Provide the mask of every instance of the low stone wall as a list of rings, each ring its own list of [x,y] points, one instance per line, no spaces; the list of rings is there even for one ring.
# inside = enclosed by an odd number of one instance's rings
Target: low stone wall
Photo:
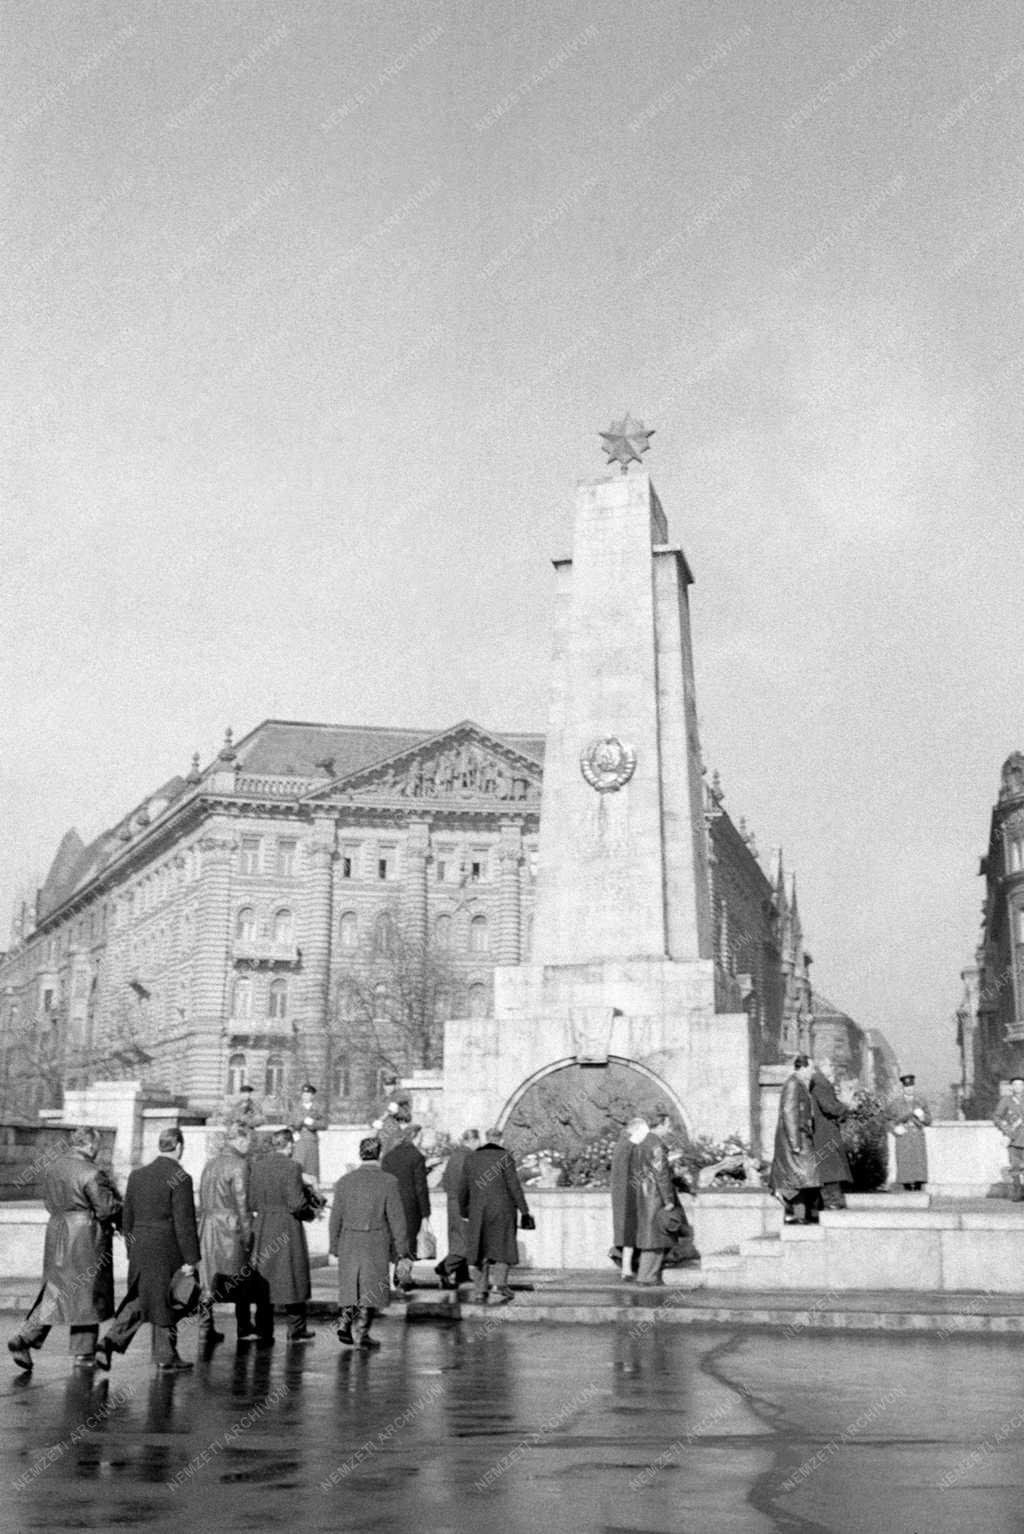
[[[961,1197],[989,1197],[1002,1195],[1008,1167],[1007,1143],[1003,1134],[989,1121],[967,1120],[963,1121],[938,1121],[924,1130],[928,1163],[928,1191],[934,1195]],[[890,1135],[890,1147],[894,1143]]]
[[[48,1167],[67,1150],[69,1136],[76,1123],[39,1123],[33,1122],[0,1124],[0,1204],[39,1200],[42,1196],[42,1179]],[[109,1168],[115,1145],[115,1132],[113,1128],[100,1128],[101,1141],[98,1162]]]

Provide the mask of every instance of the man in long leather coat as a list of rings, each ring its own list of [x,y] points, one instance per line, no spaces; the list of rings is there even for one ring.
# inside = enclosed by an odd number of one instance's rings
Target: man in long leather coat
[[[786,1223],[810,1223],[812,1206],[816,1204],[821,1181],[814,1146],[814,1112],[809,1086],[814,1069],[807,1055],[797,1055],[794,1060],[793,1074],[787,1079],[782,1090],[769,1187],[784,1202]]]
[[[43,1176],[43,1196],[49,1216],[44,1245],[43,1288],[16,1336],[7,1343],[16,1364],[27,1372],[32,1369],[31,1349],[40,1349],[54,1323],[70,1326],[70,1349],[75,1367],[91,1368],[95,1363],[99,1324],[113,1315],[112,1233],[121,1224],[122,1200],[108,1173],[94,1164],[101,1138],[94,1128],[79,1128],[72,1132],[69,1149],[52,1162]]]
[[[205,1165],[199,1183],[199,1230],[203,1286],[199,1314],[199,1342],[206,1349],[224,1338],[213,1326],[213,1304],[220,1299],[234,1302],[237,1337],[238,1342],[255,1341],[260,1332],[273,1332],[273,1318],[265,1313],[266,1299],[257,1293],[250,1256],[254,1225],[249,1204],[249,1156],[252,1135],[241,1123],[232,1124],[224,1145]],[[251,1299],[257,1302],[257,1323],[254,1331],[251,1315]]]

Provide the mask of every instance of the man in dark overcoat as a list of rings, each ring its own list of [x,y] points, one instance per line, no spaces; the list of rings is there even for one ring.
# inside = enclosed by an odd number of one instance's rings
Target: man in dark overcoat
[[[294,1138],[291,1129],[278,1130],[271,1136],[269,1152],[253,1162],[250,1175],[249,1198],[255,1222],[252,1262],[259,1276],[258,1312],[261,1318],[261,1341],[273,1340],[273,1306],[283,1306],[288,1317],[288,1342],[311,1343],[316,1335],[307,1327],[307,1305],[311,1292],[308,1248],[304,1222],[314,1216],[314,1206],[298,1165],[293,1158]]]
[[[410,1256],[403,1205],[396,1177],[382,1169],[379,1140],[373,1136],[362,1139],[359,1146],[360,1166],[337,1180],[329,1225],[329,1251],[338,1259],[340,1323],[337,1334],[341,1343],[370,1349],[380,1346],[370,1333],[375,1314],[388,1305],[390,1299],[389,1260],[393,1255],[403,1266]],[[358,1324],[358,1333],[354,1336],[352,1328]]]
[[[645,1118],[636,1114],[627,1122],[624,1132],[613,1151],[610,1168],[610,1189],[612,1206],[613,1232],[612,1261],[621,1267],[621,1276],[624,1282],[634,1282],[639,1265],[640,1257],[636,1236],[637,1230],[637,1193],[634,1170],[636,1148],[648,1135],[648,1125]]]
[[[472,1128],[463,1132],[460,1141],[447,1160],[440,1184],[446,1195],[447,1213],[447,1254],[435,1267],[442,1289],[457,1289],[459,1284],[469,1276],[466,1258],[466,1243],[467,1223],[460,1210],[459,1199],[463,1167],[469,1155],[479,1148],[480,1138],[478,1129]]]
[[[469,1156],[464,1164],[460,1189],[460,1210],[467,1218],[467,1258],[474,1287],[473,1302],[482,1304],[487,1302],[492,1280],[498,1304],[507,1303],[514,1298],[508,1279],[509,1267],[518,1264],[516,1211],[526,1220],[530,1219],[530,1212],[510,1153],[503,1146],[502,1130],[493,1127],[487,1131],[484,1145]]]
[[[427,1183],[427,1161],[419,1147],[422,1134],[421,1125],[411,1124],[406,1127],[402,1139],[381,1157],[381,1168],[396,1178],[404,1212],[408,1247],[411,1255],[415,1257],[420,1226],[425,1221],[429,1222],[431,1211],[430,1196]]]
[[[295,1137],[294,1158],[302,1174],[315,1186],[320,1183],[319,1132],[327,1128],[327,1118],[316,1108],[316,1087],[307,1081],[301,1088],[300,1105],[293,1131]]]
[[[16,1364],[27,1372],[33,1368],[30,1350],[41,1348],[53,1324],[69,1324],[73,1366],[91,1368],[95,1363],[99,1324],[113,1315],[112,1234],[121,1221],[122,1200],[109,1175],[95,1164],[101,1138],[95,1129],[83,1127],[72,1131],[69,1148],[47,1167],[42,1180],[43,1199],[49,1216],[44,1245],[42,1289],[16,1336],[7,1343]]]
[[[817,1219],[813,1209],[817,1202],[820,1178],[814,1147],[814,1110],[809,1088],[814,1069],[807,1055],[797,1055],[794,1060],[793,1074],[784,1083],[780,1099],[773,1158],[769,1178],[769,1187],[782,1201],[786,1209],[785,1222],[791,1224],[805,1224]]]
[[[268,1316],[265,1296],[253,1282],[254,1272],[250,1259],[254,1225],[249,1204],[251,1133],[237,1122],[229,1128],[223,1147],[206,1163],[201,1176],[199,1190],[199,1230],[202,1272],[202,1292],[199,1311],[199,1344],[207,1349],[224,1337],[214,1329],[212,1308],[217,1301],[233,1301],[238,1342],[255,1341],[260,1332],[273,1332],[272,1311]],[[257,1325],[252,1327],[251,1300],[257,1301]]]
[[[850,1114],[851,1108],[839,1098],[834,1087],[834,1068],[831,1060],[826,1057],[816,1063],[809,1084],[814,1116],[813,1141],[821,1187],[821,1198],[824,1209],[836,1210],[846,1208],[844,1185],[852,1183],[852,1174],[839,1126]]]
[[[193,1275],[200,1258],[192,1179],[180,1164],[185,1143],[179,1127],[161,1130],[156,1160],[130,1172],[125,1191],[123,1227],[129,1254],[128,1292],[97,1352],[108,1368],[111,1352],[124,1353],[144,1321],[152,1324],[154,1362],[163,1373],[191,1369],[194,1365],[180,1358],[177,1351],[177,1316],[169,1301],[169,1283],[180,1268]]]

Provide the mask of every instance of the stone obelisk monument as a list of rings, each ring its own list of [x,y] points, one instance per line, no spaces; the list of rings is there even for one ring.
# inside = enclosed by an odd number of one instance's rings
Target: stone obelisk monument
[[[532,948],[528,962],[496,969],[494,1018],[450,1023],[445,1031],[444,1110],[449,1123],[501,1118],[527,1086],[564,1065],[622,1062],[660,1085],[691,1132],[756,1138],[757,1043],[747,1014],[717,1012],[701,762],[697,730],[688,598],[692,577],[683,552],[670,542],[665,515],[646,471],[625,472],[652,435],[628,417],[605,434],[606,452],[624,471],[578,485],[572,559],[558,560],[550,702],[542,797],[539,864]]]

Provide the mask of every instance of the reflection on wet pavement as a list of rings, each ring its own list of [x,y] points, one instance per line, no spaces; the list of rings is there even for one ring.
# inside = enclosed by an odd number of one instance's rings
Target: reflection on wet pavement
[[[68,1375],[65,1357],[44,1353],[28,1381],[11,1374],[0,1393],[5,1459],[4,1531],[169,1529],[193,1523],[223,1531],[298,1527],[309,1530],[499,1531],[518,1534],[642,1531],[749,1534],[778,1529],[953,1534],[974,1526],[993,1534],[1017,1532],[1024,1467],[1017,1452],[1024,1416],[1017,1341],[807,1334],[605,1326],[408,1327],[388,1322],[379,1354],[339,1348],[327,1327],[312,1347],[233,1350],[229,1343],[189,1375],[155,1376],[140,1345],[106,1376]]]

